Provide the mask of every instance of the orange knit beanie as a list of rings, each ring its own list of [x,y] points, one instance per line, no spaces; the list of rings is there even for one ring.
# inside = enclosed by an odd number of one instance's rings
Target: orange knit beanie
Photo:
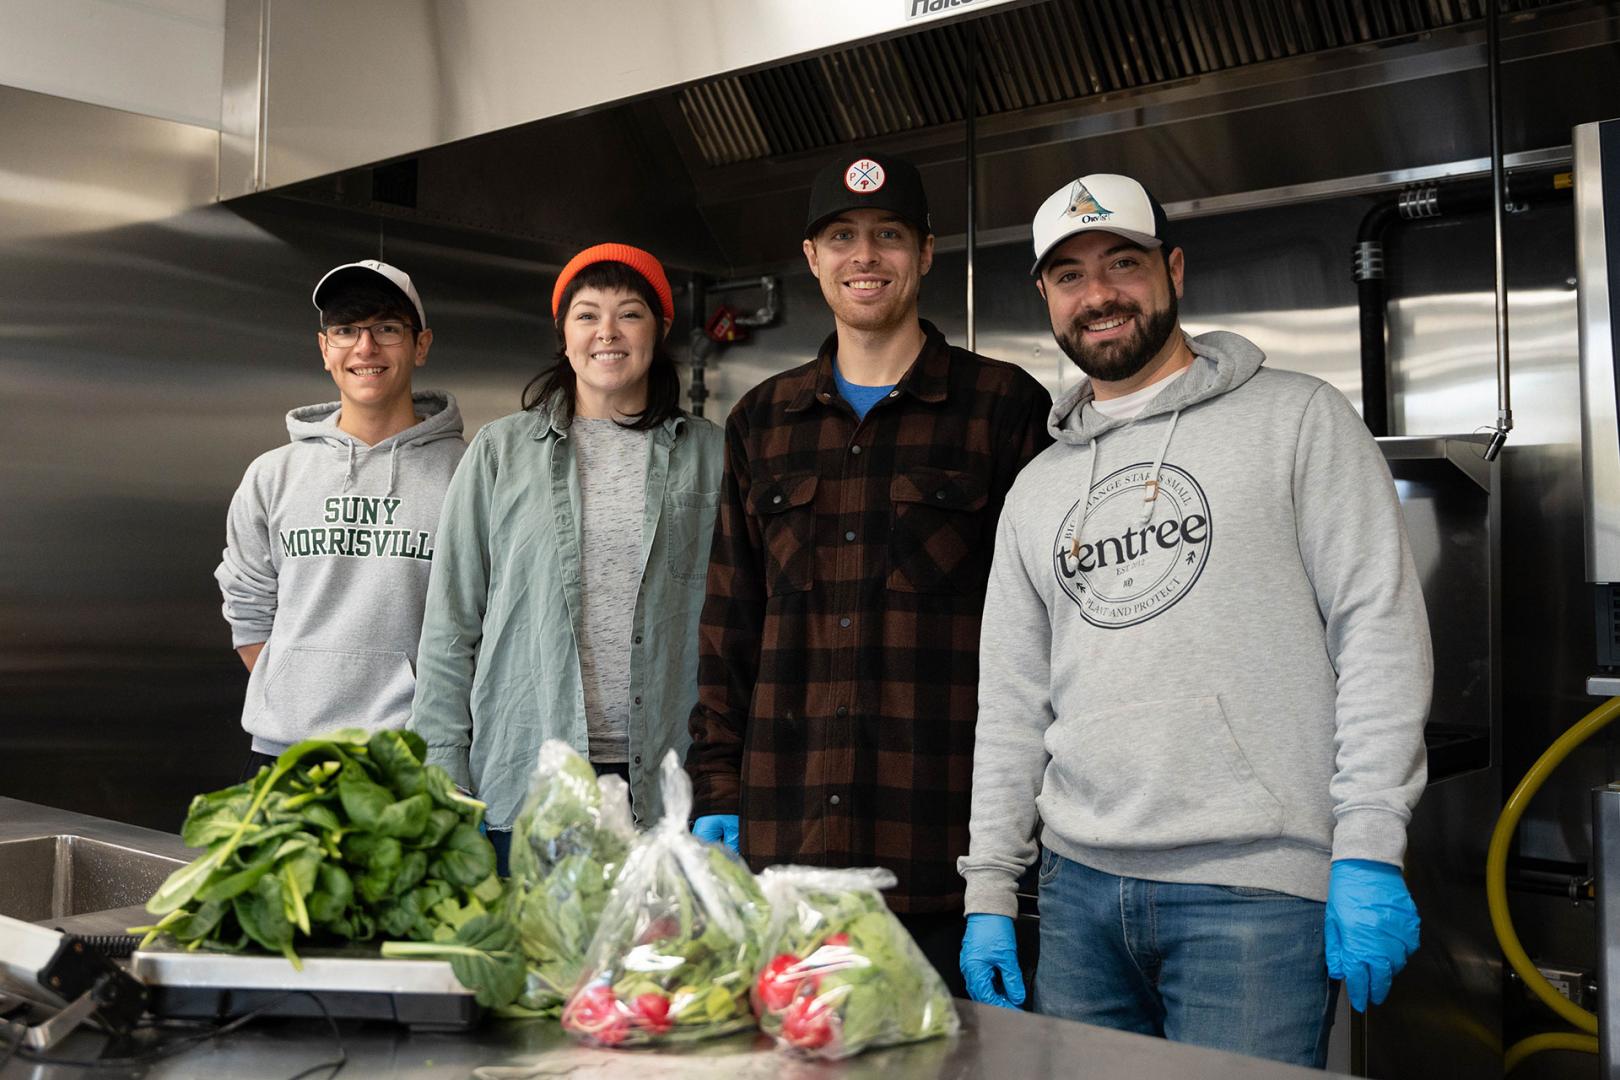
[[[674,317],[673,295],[662,265],[652,254],[637,247],[618,243],[605,243],[589,247],[576,254],[561,271],[553,291],[552,306],[554,319],[558,316],[562,296],[569,282],[586,267],[599,262],[618,262],[634,270],[646,279],[659,299],[665,324],[672,322]]]

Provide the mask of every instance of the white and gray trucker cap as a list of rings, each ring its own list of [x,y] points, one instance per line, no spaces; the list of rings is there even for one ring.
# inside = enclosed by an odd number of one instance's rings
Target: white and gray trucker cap
[[[364,260],[335,267],[322,277],[313,291],[312,298],[318,310],[323,309],[323,298],[334,288],[341,284],[351,283],[382,284],[385,289],[397,292],[414,307],[421,329],[428,326],[422,302],[408,274],[389,264],[376,260]]]
[[[1163,208],[1141,183],[1132,178],[1118,174],[1094,173],[1077,178],[1054,192],[1039,206],[1033,221],[1034,260],[1030,273],[1037,276],[1044,261],[1054,248],[1073,235],[1094,230],[1114,233],[1147,247],[1158,247],[1164,244],[1167,219]]]

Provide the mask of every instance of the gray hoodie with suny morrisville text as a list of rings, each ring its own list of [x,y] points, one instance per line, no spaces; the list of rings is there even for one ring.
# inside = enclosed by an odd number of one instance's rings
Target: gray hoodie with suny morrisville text
[[[274,754],[315,733],[337,727],[400,728],[409,717],[415,682],[414,668],[430,568],[445,491],[465,448],[460,412],[452,395],[441,391],[418,391],[412,396],[419,423],[371,447],[338,428],[339,402],[308,406],[287,413],[290,442],[255,459],[232,499],[227,524],[227,545],[216,573],[234,646],[266,642],[250,675],[242,717],[255,751]]]
[[[1013,915],[1015,879],[1036,856],[1035,838],[1060,855],[1103,872],[1148,880],[1263,888],[1323,901],[1332,858],[1360,858],[1402,864],[1407,823],[1427,779],[1423,730],[1431,692],[1432,658],[1424,603],[1390,473],[1374,440],[1342,394],[1316,377],[1263,368],[1261,350],[1235,334],[1216,332],[1188,339],[1196,360],[1134,419],[1109,420],[1092,408],[1089,381],[1054,405],[1050,429],[1058,441],[1021,472],[1002,512],[983,622],[970,853],[958,863],[967,882],[966,911]]]

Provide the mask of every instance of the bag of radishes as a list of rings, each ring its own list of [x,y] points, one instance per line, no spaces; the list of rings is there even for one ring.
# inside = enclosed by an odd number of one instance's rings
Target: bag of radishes
[[[760,882],[772,909],[765,955],[771,957],[755,981],[752,1001],[762,1029],[776,1039],[779,1048],[805,1056],[836,1060],[869,1049],[955,1034],[961,1026],[944,982],[882,899],[878,890],[895,885],[894,873],[881,869],[835,870],[777,865],[760,874]]]
[[[687,829],[692,800],[690,781],[672,751],[662,765],[663,820],[635,840],[606,904],[586,957],[581,981],[562,1010],[562,1027],[580,1040],[600,1046],[632,1046],[709,1038],[753,1027],[748,994],[761,960],[760,948],[770,915],[755,877],[729,849],[698,840]]]

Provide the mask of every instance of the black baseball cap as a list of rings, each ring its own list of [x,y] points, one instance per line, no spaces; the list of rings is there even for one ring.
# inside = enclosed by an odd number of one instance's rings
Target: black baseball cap
[[[812,184],[805,233],[811,239],[825,222],[839,214],[853,209],[876,209],[888,211],[919,228],[925,236],[932,232],[926,194],[919,171],[909,161],[889,155],[856,153],[819,171]]]

